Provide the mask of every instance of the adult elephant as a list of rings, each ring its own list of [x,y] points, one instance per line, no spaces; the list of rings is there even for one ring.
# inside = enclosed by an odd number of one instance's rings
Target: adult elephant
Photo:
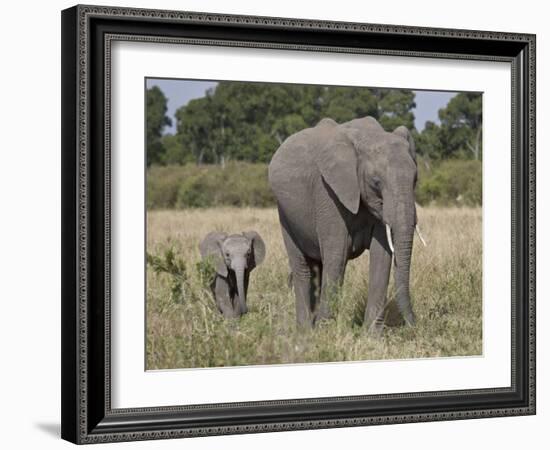
[[[269,166],[269,182],[276,198],[285,246],[288,254],[296,300],[297,321],[299,325],[313,326],[320,319],[330,317],[328,300],[335,288],[341,285],[348,260],[357,257],[370,248],[369,288],[364,326],[378,333],[383,330],[387,288],[392,262],[395,261],[396,304],[406,323],[411,326],[415,324],[415,316],[411,306],[409,284],[413,238],[417,220],[414,193],[417,174],[415,144],[408,129],[402,125],[392,132],[386,132],[374,118],[366,117],[339,124],[330,119],[323,119],[317,126],[298,132],[286,139],[275,153]]]

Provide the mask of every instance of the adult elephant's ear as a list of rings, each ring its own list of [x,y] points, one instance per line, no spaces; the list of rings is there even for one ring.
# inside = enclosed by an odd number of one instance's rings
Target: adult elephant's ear
[[[247,231],[242,234],[252,242],[252,254],[251,269],[261,264],[265,258],[266,253],[266,249],[265,244],[263,240],[259,234],[255,231]]]
[[[416,148],[414,140],[408,128],[404,126],[399,126],[392,132],[395,134],[405,139],[409,144],[409,152],[411,156],[415,163],[416,163]]]
[[[228,271],[222,252],[221,246],[223,242],[227,237],[226,233],[218,232],[209,232],[199,244],[199,248],[202,259],[211,259],[218,274],[224,277],[227,277]]]
[[[334,192],[342,204],[350,211],[354,214],[358,212],[360,199],[359,183],[357,177],[357,158],[355,149],[353,143],[343,131],[336,131],[332,136],[320,150],[317,160],[317,164],[323,178]]]

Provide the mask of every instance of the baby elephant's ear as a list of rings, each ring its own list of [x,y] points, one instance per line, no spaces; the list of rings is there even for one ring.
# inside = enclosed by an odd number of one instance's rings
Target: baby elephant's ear
[[[253,260],[251,264],[251,268],[260,265],[263,261],[265,257],[266,253],[266,248],[264,242],[261,237],[257,232],[253,231],[248,231],[243,233],[243,235],[252,241],[253,256]]]
[[[225,261],[223,257],[221,245],[227,237],[226,233],[218,232],[211,232],[205,236],[205,238],[200,242],[199,247],[200,253],[203,260],[209,258],[213,261],[217,273],[223,277],[227,277],[228,271]]]

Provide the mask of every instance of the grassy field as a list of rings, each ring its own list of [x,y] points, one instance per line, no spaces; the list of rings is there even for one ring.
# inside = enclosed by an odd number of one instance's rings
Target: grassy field
[[[382,339],[371,338],[361,327],[368,284],[368,251],[349,263],[341,296],[332,306],[335,319],[324,323],[312,331],[297,331],[295,327],[294,295],[287,285],[288,264],[275,209],[231,208],[195,209],[175,211],[153,211],[148,213],[147,251],[154,255],[161,255],[171,247],[176,257],[185,260],[184,272],[178,279],[181,286],[181,296],[174,296],[174,276],[147,269],[147,369],[154,369],[269,364],[477,355],[482,353],[482,275],[481,208],[418,208],[419,222],[428,244],[426,249],[415,239],[411,278],[411,293],[418,322],[416,328],[388,327]],[[198,243],[205,234],[213,230],[232,232],[255,230],[262,235],[267,247],[266,261],[252,273],[248,297],[249,313],[237,321],[225,321],[217,309],[206,284],[204,271],[198,263],[200,259]],[[393,297],[393,281],[389,289],[389,298]]]

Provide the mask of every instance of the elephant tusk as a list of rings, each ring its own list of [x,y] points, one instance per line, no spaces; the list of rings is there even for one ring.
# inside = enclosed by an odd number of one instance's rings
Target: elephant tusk
[[[425,247],[427,246],[427,245],[420,231],[418,224],[415,227],[415,231],[416,231],[420,240]]]
[[[394,251],[393,242],[392,243],[391,229],[389,225],[387,223],[386,226],[386,234],[388,242],[389,247],[393,255]]]

